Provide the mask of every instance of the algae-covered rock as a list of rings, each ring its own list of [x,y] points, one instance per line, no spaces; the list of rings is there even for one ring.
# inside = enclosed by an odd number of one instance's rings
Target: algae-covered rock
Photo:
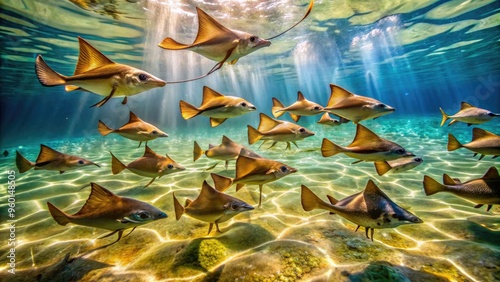
[[[177,255],[174,260],[174,266],[181,267],[190,267],[194,269],[198,268],[202,268],[203,270],[207,270],[213,267],[224,260],[227,256],[228,252],[225,246],[217,239],[196,239],[187,245],[184,250]]]
[[[222,282],[227,281],[294,281],[311,278],[322,274],[327,269],[328,265],[324,256],[318,249],[311,245],[292,241],[275,241],[255,249],[253,254],[238,258],[229,262],[215,270],[218,274],[218,281]]]
[[[227,255],[227,251],[224,245],[221,244],[218,240],[214,239],[208,239],[201,242],[199,246],[198,259],[200,266],[206,269],[209,269],[221,262],[225,259]]]
[[[360,280],[363,282],[389,282],[393,281],[402,282],[410,282],[410,279],[403,274],[397,269],[388,264],[382,264],[376,263],[378,264],[372,264],[368,266],[360,276]]]

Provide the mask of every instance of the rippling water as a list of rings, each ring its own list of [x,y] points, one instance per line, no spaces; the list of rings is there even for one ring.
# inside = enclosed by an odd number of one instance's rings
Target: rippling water
[[[102,165],[63,173],[31,170],[23,174],[16,173],[16,276],[8,273],[7,257],[9,253],[7,216],[8,194],[4,184],[0,193],[2,232],[0,278],[11,281],[157,281],[368,281],[495,281],[500,279],[500,208],[495,206],[489,211],[474,208],[474,203],[446,193],[426,197],[421,186],[424,174],[440,180],[444,172],[463,181],[482,177],[491,165],[498,167],[498,160],[488,156],[478,162],[465,148],[448,153],[446,146],[448,132],[462,142],[470,142],[472,128],[462,124],[441,128],[438,106],[450,113],[457,112],[461,100],[500,113],[499,1],[317,1],[310,17],[290,32],[274,40],[272,45],[240,59],[236,65],[228,65],[203,80],[166,86],[131,97],[125,106],[114,98],[100,109],[88,107],[103,98],[87,92],[65,93],[63,87],[46,88],[40,85],[34,73],[34,57],[40,53],[54,69],[64,74],[72,74],[78,55],[77,35],[82,36],[113,60],[139,67],[167,81],[190,78],[207,72],[215,63],[189,51],[168,51],[156,47],[164,37],[170,36],[187,43],[195,37],[197,26],[195,6],[200,7],[229,27],[252,32],[269,38],[302,17],[308,1],[92,1],[2,1],[0,35],[2,39],[0,149],[10,154],[0,157],[0,168],[7,184],[7,171],[15,168],[15,150],[19,151],[30,160],[36,160],[40,143],[69,154],[79,155]],[[359,94],[376,98],[396,108],[395,113],[362,123],[381,136],[397,143],[424,159],[423,164],[403,174],[377,176],[372,163],[350,164],[355,160],[343,155],[323,158],[319,150],[323,137],[345,147],[352,141],[355,131],[353,123],[329,129],[315,123],[320,117],[303,117],[299,123],[316,133],[288,151],[282,143],[271,149],[257,144],[248,147],[265,157],[280,161],[298,169],[296,173],[264,186],[262,207],[243,213],[220,225],[223,233],[206,235],[208,224],[185,216],[176,222],[172,199],[173,191],[182,203],[187,198],[194,199],[211,171],[234,176],[234,162],[225,170],[222,162],[210,171],[205,170],[217,162],[205,157],[193,162],[192,145],[195,140],[204,148],[211,144],[220,144],[222,134],[243,145],[247,145],[246,124],[257,127],[259,112],[270,114],[273,96],[288,105],[295,101],[299,89],[310,100],[326,105],[331,82]],[[99,239],[107,231],[75,225],[59,226],[50,215],[45,202],[49,201],[69,213],[77,212],[89,197],[89,182],[95,182],[121,196],[132,197],[154,205],[167,213],[169,218],[142,226],[116,244],[70,263],[64,259],[67,254],[73,257],[112,241],[114,237]],[[362,190],[371,178],[390,198],[422,219],[425,223],[377,230],[373,243],[350,222],[322,211],[305,212],[300,205],[300,184],[306,185],[325,200],[327,194],[340,199]],[[143,155],[145,148],[118,136],[101,137],[96,129],[99,118],[113,128],[124,125],[130,110],[168,133],[170,137],[149,142],[149,146],[159,154],[167,154],[188,169],[182,172],[164,176],[145,188],[150,179],[138,176],[126,170],[117,175],[111,173],[110,151],[126,164]],[[185,121],[179,113],[179,99],[199,106],[204,85],[224,94],[243,97],[257,106],[258,111],[228,121],[216,128],[210,128],[208,118],[200,117]],[[237,192],[232,187],[226,192],[255,206],[258,202],[258,187],[250,185]],[[478,127],[499,134],[500,123],[498,118]]]

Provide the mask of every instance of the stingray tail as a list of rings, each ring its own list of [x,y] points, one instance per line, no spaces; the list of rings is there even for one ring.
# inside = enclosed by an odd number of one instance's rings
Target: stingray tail
[[[321,150],[323,158],[324,157],[329,157],[342,152],[343,150],[341,147],[335,144],[326,138],[324,138],[322,142]]]
[[[219,191],[219,192],[223,192],[229,188],[233,183],[233,180],[230,178],[223,176],[217,174],[211,173],[211,176],[214,182],[215,189]]]
[[[448,139],[447,150],[449,151],[453,151],[458,149],[462,147],[463,147],[461,143],[450,133],[448,135]]]
[[[176,214],[176,220],[179,220],[184,213],[185,211],[185,209],[176,198],[174,193],[172,193],[174,202],[175,216]]]
[[[181,114],[182,116],[185,120],[190,119],[200,114],[201,111],[199,109],[192,105],[182,100],[181,99],[179,103]]]
[[[194,141],[193,158],[193,162],[197,160],[202,156],[204,152],[196,141]]]
[[[324,201],[322,200],[316,195],[307,187],[305,185],[301,185],[301,202],[302,206],[305,211],[309,211],[322,208]]]
[[[253,144],[261,139],[264,135],[259,131],[253,127],[249,125],[247,125],[248,131],[248,142],[250,145]]]
[[[443,126],[445,123],[449,118],[449,117],[444,111],[442,108],[439,108],[442,115],[442,120],[440,126]]]
[[[105,136],[113,132],[114,130],[110,128],[106,125],[100,120],[98,122],[98,131],[99,131],[101,135]]]
[[[58,208],[49,202],[47,202],[48,208],[50,213],[56,222],[60,225],[64,226],[69,223],[70,223],[69,217],[66,213],[62,211]]]
[[[285,107],[284,106],[278,99],[273,97],[272,100],[273,104],[272,109],[272,113],[275,118],[277,118],[283,115],[285,112],[281,110]]]
[[[31,162],[25,158],[16,150],[16,165],[20,173],[23,173],[29,170],[35,166],[35,163]]]
[[[45,86],[55,86],[62,85],[66,83],[66,77],[56,72],[49,67],[43,59],[41,55],[36,56],[35,67],[36,74],[40,83]]]
[[[126,169],[126,165],[125,165],[120,161],[110,152],[110,153],[112,157],[112,172],[113,174],[117,174]]]
[[[424,190],[426,195],[429,196],[442,191],[445,190],[446,187],[430,177],[425,175],[424,177],[423,184]]]

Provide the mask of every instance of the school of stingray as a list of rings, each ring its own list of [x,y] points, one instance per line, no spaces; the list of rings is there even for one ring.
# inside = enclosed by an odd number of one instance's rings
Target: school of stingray
[[[343,154],[351,158],[353,166],[360,162],[374,163],[373,173],[380,175],[409,173],[424,162],[425,156],[417,156],[407,149],[362,125],[363,121],[379,118],[382,123],[385,116],[394,112],[395,108],[375,99],[352,93],[338,85],[330,84],[331,94],[326,106],[307,100],[299,90],[296,102],[286,106],[276,98],[272,98],[272,117],[261,112],[258,128],[247,125],[248,144],[270,144],[269,148],[285,143],[288,151],[300,141],[316,134],[312,131],[297,124],[302,116],[321,116],[317,123],[334,128],[341,128],[351,121],[356,126],[352,142],[345,146],[323,137],[320,151],[315,152],[325,158]],[[203,76],[181,81],[167,82],[143,70],[112,61],[83,38],[78,37],[80,51],[74,74],[68,77],[55,71],[38,54],[35,64],[36,75],[43,86],[64,86],[67,91],[84,91],[81,95],[97,94],[105,97],[91,107],[105,107],[111,98],[123,97],[122,104],[126,104],[128,97],[173,83],[186,83],[211,75],[226,64],[235,64],[240,58],[271,44],[271,40],[290,30],[305,19],[313,9],[314,1],[311,1],[303,18],[280,34],[266,39],[241,31],[227,28],[197,7],[199,30],[192,44],[181,43],[172,38],[166,38],[158,45],[167,52],[174,50],[189,50],[216,62],[215,66]],[[221,145],[210,145],[206,150],[194,140],[193,162],[204,156],[225,162],[225,170],[235,161],[235,176],[231,177],[211,172],[210,178],[199,184],[201,188],[197,199],[180,199],[172,192],[172,203],[177,221],[184,215],[208,224],[208,237],[214,228],[221,233],[219,225],[244,212],[249,212],[262,206],[262,192],[266,185],[301,170],[257,153],[223,135]],[[325,210],[357,225],[353,233],[363,226],[367,239],[373,241],[375,229],[395,228],[401,225],[423,223],[424,219],[402,207],[404,203],[395,203],[375,181],[367,177],[365,187],[359,187],[359,192],[342,199],[337,199],[318,187],[309,188],[307,183],[300,183],[289,189],[301,189],[300,204],[305,211]],[[63,226],[72,224],[108,230],[101,238],[117,234],[116,240],[91,251],[105,248],[120,241],[125,231],[131,232],[142,225],[172,217],[151,204],[132,198],[122,197],[96,183],[90,183],[90,194],[86,202],[76,214],[69,214],[48,201],[46,206],[56,223]],[[155,185],[155,179],[183,172],[185,167],[167,155],[152,150],[147,144],[158,138],[168,137],[167,133],[130,112],[129,121],[119,128],[113,129],[100,120],[96,122],[99,133],[103,136],[114,134],[137,141],[140,148],[144,144],[144,155],[128,164],[110,151],[111,174],[132,173],[144,177],[143,187]],[[500,156],[500,136],[477,126],[492,121],[500,115],[462,101],[459,112],[451,115],[441,109],[442,119],[441,126],[458,123],[472,125],[472,139],[468,144],[449,133],[447,151],[466,149],[481,159]],[[485,207],[487,211],[500,203],[500,178],[497,168],[492,166],[483,174],[463,182],[453,177],[453,171],[443,174],[442,183],[426,175],[422,181],[422,187],[427,197],[443,191],[470,201],[475,208]],[[179,103],[180,114],[186,120],[202,116],[209,117],[210,127],[223,126],[224,121],[258,110],[251,102],[239,97],[226,95],[206,86],[202,90],[203,100],[199,107],[182,100]],[[16,151],[16,165],[20,173],[54,173],[50,172],[27,172],[32,168],[60,172],[82,169],[86,166],[101,167],[98,163],[41,144],[39,154],[34,163]],[[244,187],[258,185],[259,199],[255,206],[238,198],[238,191]],[[277,119],[287,113],[294,122]],[[236,193],[226,191],[235,185]],[[471,162],[479,161],[471,158]]]

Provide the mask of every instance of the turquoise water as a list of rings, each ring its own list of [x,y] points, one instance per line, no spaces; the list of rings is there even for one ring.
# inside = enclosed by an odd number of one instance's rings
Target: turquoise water
[[[448,132],[464,143],[470,142],[473,127],[500,134],[499,117],[481,125],[468,127],[463,123],[441,128],[440,106],[449,114],[457,112],[462,100],[500,114],[499,1],[342,2],[317,0],[310,16],[293,30],[273,41],[271,46],[255,52],[201,80],[178,84],[171,84],[130,97],[127,106],[113,98],[101,108],[88,108],[104,97],[81,91],[66,93],[62,87],[42,87],[34,73],[34,58],[40,53],[58,73],[72,74],[78,55],[78,34],[116,62],[133,65],[168,81],[191,78],[206,73],[215,63],[189,51],[166,51],[156,46],[167,35],[186,43],[196,35],[195,5],[202,8],[228,26],[270,37],[301,18],[308,1],[175,1],[102,1],[86,7],[67,1],[2,1],[1,128],[0,149],[9,153],[0,157],[0,168],[6,184],[8,170],[16,170],[16,275],[8,274],[8,199],[7,186],[3,184],[0,199],[3,244],[0,248],[2,280],[27,281],[308,281],[490,281],[500,280],[499,207],[474,209],[474,203],[447,193],[425,196],[422,185],[424,174],[440,181],[444,172],[463,181],[482,177],[491,165],[499,168],[498,160],[487,156],[479,162],[467,149],[447,152]],[[372,163],[350,164],[355,160],[342,154],[323,159],[320,148],[323,137],[346,147],[354,138],[355,126],[351,123],[329,128],[315,123],[320,116],[302,117],[299,124],[316,133],[288,151],[282,142],[269,150],[268,145],[247,145],[247,125],[258,126],[260,111],[271,116],[272,96],[289,106],[301,91],[307,99],[326,106],[332,82],[360,95],[373,97],[397,109],[394,113],[361,123],[382,137],[395,142],[425,160],[420,166],[401,174],[378,176]],[[262,207],[240,214],[220,225],[222,233],[207,234],[208,224],[185,215],[177,222],[171,197],[173,192],[183,204],[186,198],[196,199],[204,179],[211,183],[210,172],[234,177],[235,161],[225,171],[223,161],[208,171],[217,161],[203,156],[193,163],[193,141],[197,141],[204,150],[210,144],[220,145],[222,134],[266,157],[297,168],[298,172],[264,186]],[[169,218],[143,225],[114,245],[67,263],[65,255],[75,258],[95,248],[114,241],[116,237],[97,239],[108,231],[77,225],[58,226],[47,210],[47,200],[71,214],[79,210],[90,194],[89,182],[95,182],[117,194],[147,202],[166,212]],[[362,190],[370,178],[395,202],[422,219],[425,223],[375,230],[374,242],[366,238],[363,229],[339,216],[323,211],[303,211],[300,198],[300,185],[306,185],[325,201],[328,193],[339,200]],[[127,165],[144,154],[144,146],[116,135],[101,136],[97,130],[98,119],[114,129],[127,123],[129,110],[168,133],[169,137],[147,143],[158,154],[167,154],[187,170],[161,177],[148,187],[143,188],[151,179],[127,171],[112,175],[110,151]],[[257,111],[231,119],[212,129],[206,116],[183,120],[178,107],[180,99],[200,106],[203,85],[222,93],[242,97],[256,106]],[[62,174],[55,171],[29,171],[20,175],[15,166],[15,150],[34,162],[42,145],[94,161],[102,167],[89,166]],[[236,192],[233,186],[225,192],[256,207],[259,195],[257,186],[250,185]],[[292,121],[287,113],[281,119]]]

